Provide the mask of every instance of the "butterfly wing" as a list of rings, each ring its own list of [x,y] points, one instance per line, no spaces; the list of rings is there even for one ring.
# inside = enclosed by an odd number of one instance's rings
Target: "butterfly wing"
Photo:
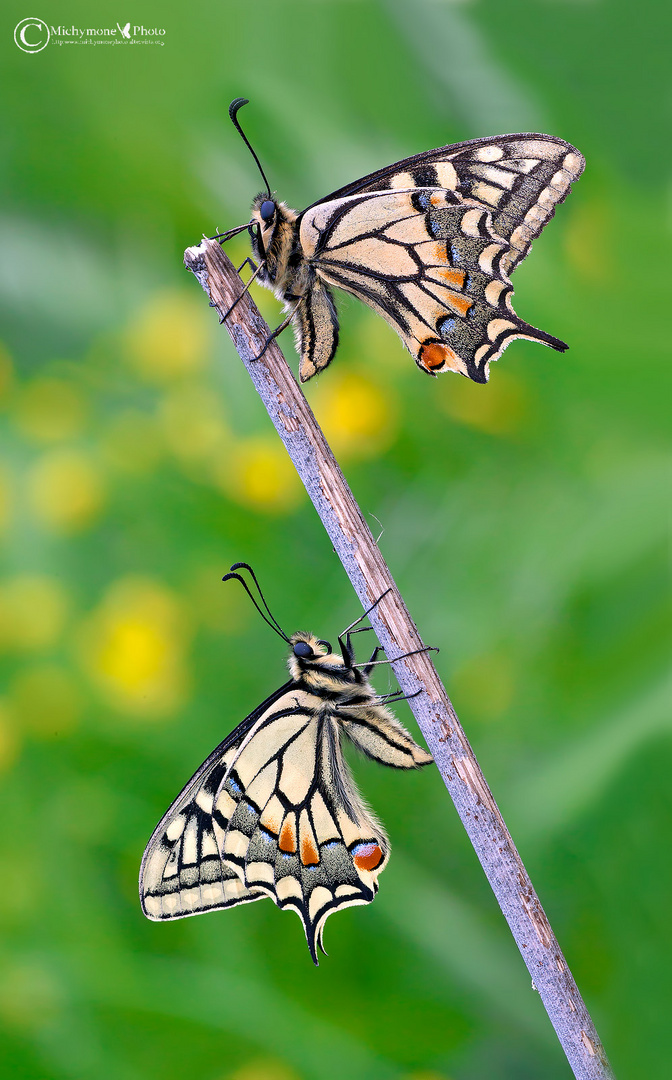
[[[336,910],[372,901],[378,888],[377,877],[387,862],[389,847],[384,831],[360,798],[342,756],[337,719],[327,709],[315,712],[315,698],[301,689],[282,688],[270,706],[246,719],[212,754],[168,811],[150,840],[141,869],[141,903],[150,919],[177,918],[269,897],[281,908],[295,910],[303,923],[311,955],[316,964],[326,918]]]
[[[513,288],[504,267],[511,253],[511,244],[495,232],[492,213],[476,200],[466,200],[446,189],[417,188],[365,192],[318,204],[302,215],[299,240],[319,279],[356,295],[390,323],[422,369],[430,374],[448,370],[459,372],[477,382],[487,382],[489,367],[513,338],[529,338],[563,351],[567,345],[522,321],[511,308]],[[304,381],[318,370],[304,352],[299,373]]]
[[[494,232],[509,243],[509,250],[504,257],[502,268],[508,275],[526,255],[532,242],[555,212],[555,206],[566,198],[572,184],[583,172],[585,160],[577,149],[563,140],[540,133],[526,134],[521,133],[473,140],[424,152],[395,163],[345,186],[319,202],[332,202],[358,193],[418,187],[437,187],[456,192],[463,198],[476,200],[491,210]],[[318,202],[305,212],[312,211]]]
[[[221,860],[220,849],[222,830],[227,825],[214,811],[215,799],[229,767],[235,758],[244,739],[267,711],[272,710],[291,685],[290,681],[264,702],[252,713],[214,750],[185,787],[158,824],[145,850],[140,871],[140,900],[144,914],[153,921],[179,918],[262,898],[266,893],[245,889],[236,873]]]

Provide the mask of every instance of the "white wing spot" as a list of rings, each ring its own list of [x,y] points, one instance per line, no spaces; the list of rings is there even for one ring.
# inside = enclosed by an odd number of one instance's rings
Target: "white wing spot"
[[[485,162],[490,162],[498,160],[504,156],[504,152],[502,148],[496,145],[487,145],[479,148],[475,151],[474,156],[478,161]]]
[[[186,818],[182,815],[178,815],[168,826],[166,830],[166,836],[169,841],[173,842],[180,837],[184,829]]]
[[[298,881],[290,875],[280,878],[276,885],[276,894],[280,900],[284,900],[290,897],[296,897],[301,898],[302,894],[301,887]]]
[[[472,185],[472,195],[474,198],[495,206],[499,203],[504,193],[502,189],[480,181]]]

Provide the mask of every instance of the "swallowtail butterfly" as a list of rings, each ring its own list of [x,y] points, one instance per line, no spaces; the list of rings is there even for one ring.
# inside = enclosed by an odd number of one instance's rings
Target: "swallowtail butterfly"
[[[169,920],[225,908],[270,897],[280,908],[294,910],[302,920],[311,956],[316,965],[326,918],[337,910],[371,902],[378,888],[378,877],[389,859],[389,842],[382,826],[362,800],[344,759],[341,744],[344,737],[373,760],[400,769],[414,769],[433,761],[385,706],[401,694],[378,696],[369,680],[378,648],[367,663],[356,665],[350,636],[368,612],[339,636],[339,651],[310,633],[298,632],[287,638],[258,590],[269,618],[264,615],[238,570],[247,569],[259,588],[250,566],[238,562],[224,580],[233,577],[242,582],[263,617],[289,644],[290,680],[252,711],[207,758],[157,825],[144,853],[140,873],[140,900],[145,915],[152,920]]]
[[[220,236],[224,240],[247,228],[256,261],[253,276],[283,302],[288,316],[272,336],[293,322],[303,382],[324,369],[333,359],[338,344],[339,326],[332,289],[341,288],[366,303],[392,326],[421,369],[430,375],[454,370],[481,384],[488,380],[490,365],[514,338],[527,338],[564,352],[568,345],[518,318],[512,307],[513,288],[510,277],[585,167],[585,160],[578,150],[564,140],[544,134],[511,134],[473,140],[420,153],[356,180],[298,213],[274,197],[258,159],[237,120],[237,112],[248,100],[239,97],[230,104],[230,116],[256,160],[267,188],[253,200],[250,222]]]

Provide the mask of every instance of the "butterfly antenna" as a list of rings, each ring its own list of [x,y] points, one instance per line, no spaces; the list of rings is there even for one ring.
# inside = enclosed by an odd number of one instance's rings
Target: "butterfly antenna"
[[[231,572],[241,569],[246,569],[253,579],[260,597],[268,615],[278,630],[287,641],[288,639],[277,620],[270,610],[259,584],[258,580],[251,566],[243,561],[232,565],[230,568]]]
[[[271,199],[271,189],[260,162],[255,152],[241,127],[237,118],[237,114],[241,107],[249,103],[249,99],[241,98],[236,98],[231,103],[229,107],[229,116],[251,153],[258,167],[267,189],[268,198]]]
[[[223,577],[223,581],[229,580],[234,578],[242,584],[256,608],[262,617],[273,630],[287,642],[290,640],[269,609],[254,573],[249,565],[245,563],[236,563],[231,567],[231,571]],[[247,583],[241,575],[235,572],[239,569],[247,569],[253,578],[263,604],[268,614],[268,617],[259,605]]]

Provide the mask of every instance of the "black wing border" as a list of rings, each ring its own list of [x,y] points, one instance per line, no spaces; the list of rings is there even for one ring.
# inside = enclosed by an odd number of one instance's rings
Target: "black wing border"
[[[455,144],[449,144],[432,150],[424,151],[401,160],[350,183],[311,204],[303,210],[299,216],[297,225],[308,210],[323,203],[337,200],[357,193],[399,171],[406,171],[412,167],[426,163],[431,163],[438,158],[447,158],[463,151],[485,145],[523,139],[536,139],[562,146],[569,152],[577,154],[585,164],[584,156],[574,145],[559,137],[537,132],[520,132],[479,138]]]

